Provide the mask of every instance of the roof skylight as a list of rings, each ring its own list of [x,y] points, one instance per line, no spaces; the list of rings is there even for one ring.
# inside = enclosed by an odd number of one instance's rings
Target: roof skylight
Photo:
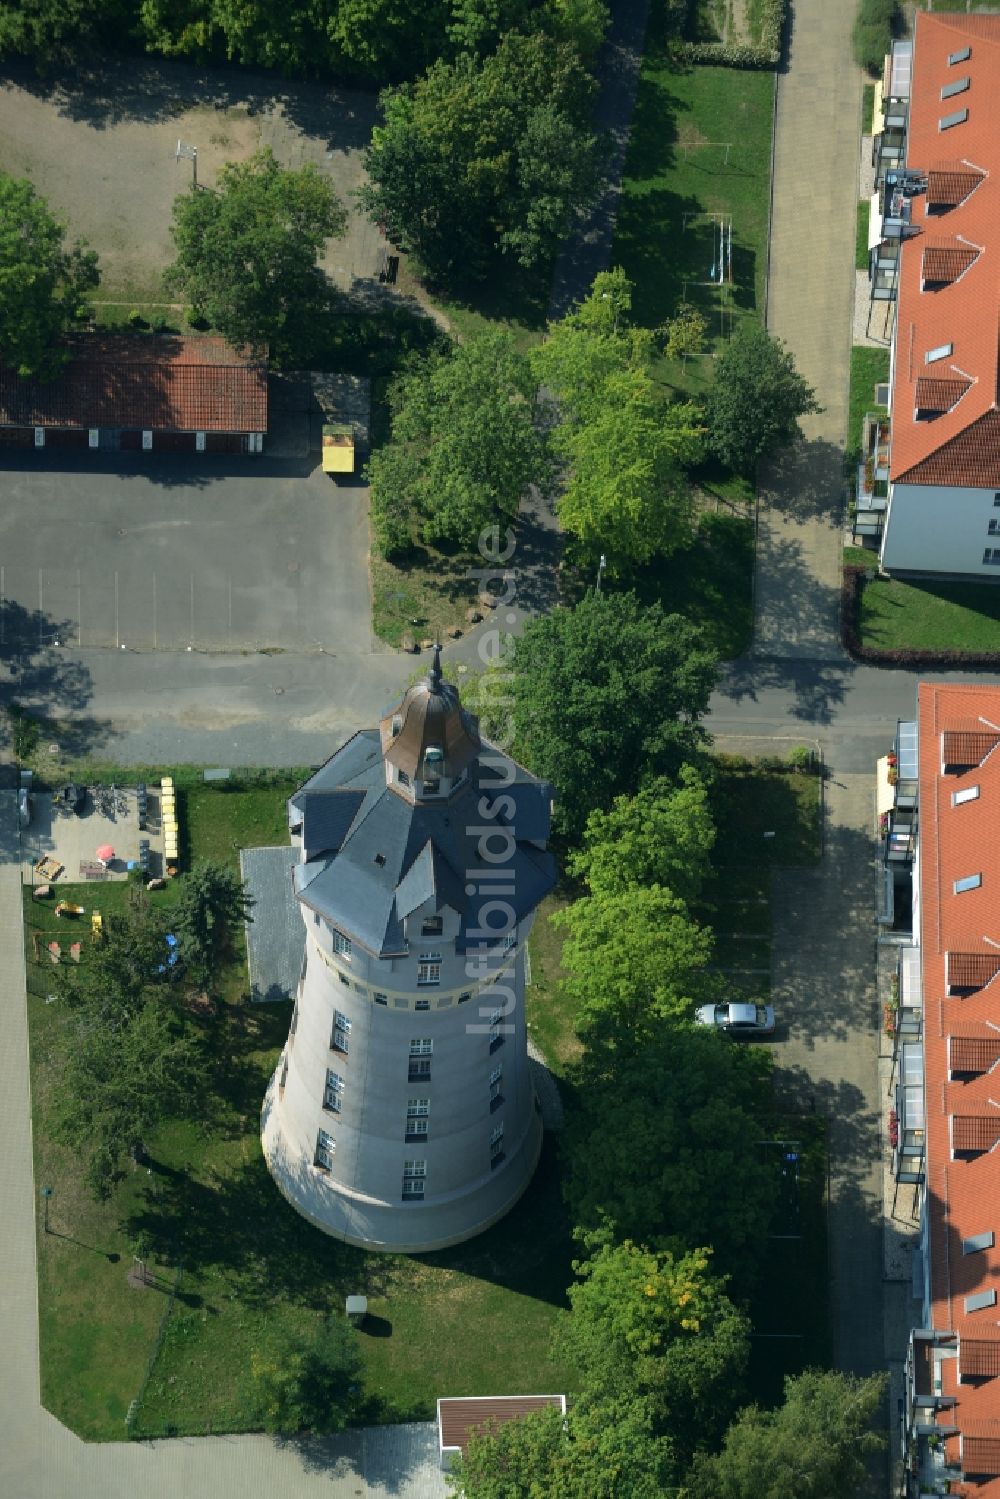
[[[925,364],[929,364],[951,356],[953,352],[953,343],[948,343],[934,347],[925,354]]]
[[[939,131],[947,130],[967,121],[969,114],[968,107],[956,111],[939,119]]]

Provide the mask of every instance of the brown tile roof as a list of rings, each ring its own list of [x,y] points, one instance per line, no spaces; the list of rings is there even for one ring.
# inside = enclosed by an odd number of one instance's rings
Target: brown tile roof
[[[1000,1476],[1000,1431],[995,1435],[965,1435],[962,1444],[962,1468],[964,1473]]]
[[[440,1448],[459,1448],[463,1450],[470,1436],[491,1423],[500,1424],[525,1415],[533,1411],[553,1407],[565,1411],[565,1395],[533,1395],[527,1396],[444,1398],[437,1400]]]
[[[1000,1034],[989,1037],[950,1035],[949,1040],[949,1071],[953,1074],[974,1074],[981,1075],[990,1071],[1000,1059]]]
[[[1000,1140],[1000,1111],[991,1115],[954,1115],[952,1121],[952,1137],[953,1149],[956,1154],[991,1151]]]
[[[81,335],[68,341],[71,359],[55,380],[44,384],[21,377],[13,370],[0,366],[0,425],[87,428],[111,427],[176,431],[263,432],[267,430],[267,377],[264,363],[241,355],[216,337]]]
[[[893,372],[891,480],[922,485],[1000,488],[1000,410],[997,405],[1000,370],[1000,283],[992,266],[1000,249],[1000,16],[971,16],[922,12],[916,16],[906,166],[928,175],[928,195],[913,198],[910,236],[901,243]],[[927,377],[967,382],[965,396],[931,421],[916,419],[918,382]],[[955,100],[941,100],[942,87],[967,75],[971,86]],[[957,107],[968,108],[968,118],[942,134],[939,122]],[[948,66],[948,55],[970,44],[972,55],[959,66]],[[929,269],[948,274],[932,293],[923,288]],[[949,352],[927,363],[927,355],[943,348]]]
[[[1000,952],[982,952],[946,952],[946,973],[947,987],[950,992],[958,990],[978,990],[990,984],[1000,971]]]
[[[949,411],[965,394],[971,386],[971,382],[959,378],[949,379],[929,377],[920,377],[916,383],[916,409],[942,413]]]
[[[930,168],[927,174],[927,202],[930,207],[950,208],[960,206],[984,180],[986,174],[959,162]]]
[[[998,1336],[987,1338],[962,1338],[960,1346],[960,1368],[962,1376],[995,1378],[1000,1374],[1000,1333]]]
[[[977,248],[958,244],[954,241],[942,243],[932,243],[925,241],[924,246],[922,266],[922,277],[925,282],[947,284],[957,281],[975,262],[980,252]]]
[[[945,767],[961,766],[968,767],[980,766],[1000,742],[1000,733],[978,729],[945,730],[942,735],[942,762]]]

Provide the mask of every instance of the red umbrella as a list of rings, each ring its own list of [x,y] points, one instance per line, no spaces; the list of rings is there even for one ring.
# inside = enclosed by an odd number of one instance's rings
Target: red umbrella
[[[96,851],[96,856],[98,860],[105,863],[115,858],[115,851],[113,846],[107,844],[98,847]]]

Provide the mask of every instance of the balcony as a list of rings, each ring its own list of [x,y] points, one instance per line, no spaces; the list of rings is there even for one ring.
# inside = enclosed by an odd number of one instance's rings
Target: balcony
[[[859,516],[877,514],[881,516],[887,508],[891,432],[889,418],[879,413],[867,413],[864,419],[862,434],[862,459],[857,468],[857,490],[856,505]]]

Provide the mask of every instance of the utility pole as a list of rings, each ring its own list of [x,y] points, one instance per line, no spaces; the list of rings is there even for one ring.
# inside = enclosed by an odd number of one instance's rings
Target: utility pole
[[[193,173],[193,188],[196,190],[198,186],[197,169],[197,159],[198,151],[196,146],[190,145],[184,145],[180,139],[178,139],[175,155],[175,161],[179,161],[183,157],[192,161]]]
[[[595,590],[598,595],[601,591],[601,585],[603,573],[606,567],[606,556],[602,553],[600,556]]]

